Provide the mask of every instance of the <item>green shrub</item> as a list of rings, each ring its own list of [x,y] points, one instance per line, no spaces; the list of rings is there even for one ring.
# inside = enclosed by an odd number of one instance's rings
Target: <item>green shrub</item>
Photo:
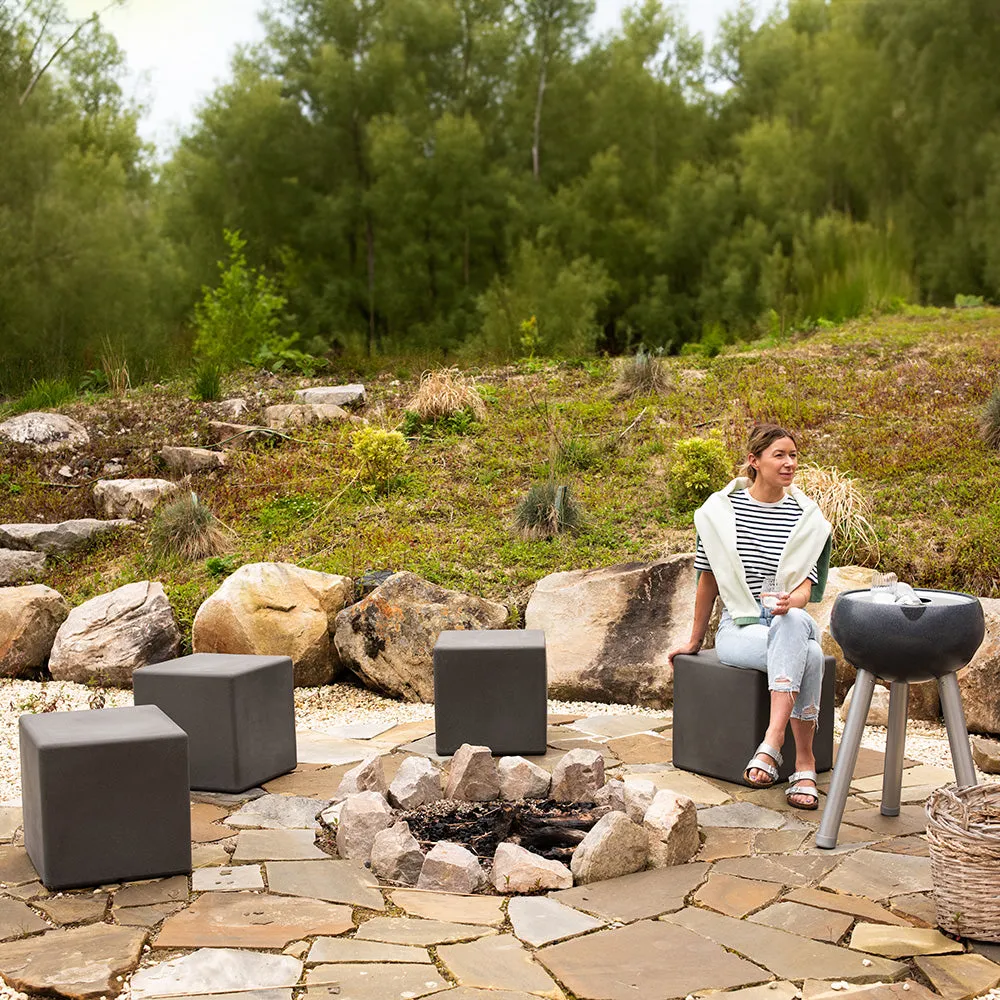
[[[31,388],[19,399],[15,401],[9,410],[14,413],[22,413],[53,409],[76,397],[77,393],[73,385],[65,379],[61,378],[33,380]]]
[[[185,560],[201,559],[224,551],[229,548],[232,534],[198,498],[195,493],[191,492],[175,501],[160,506],[154,516],[149,535],[149,545],[157,557],[177,556]]]
[[[956,309],[963,309],[982,308],[985,304],[983,296],[956,294],[954,303]]]
[[[212,556],[207,559],[205,565],[206,570],[212,578],[217,578],[230,575],[236,567],[236,559],[232,556],[221,557],[217,556]]]
[[[210,361],[202,361],[196,367],[194,373],[192,396],[195,400],[208,402],[220,400],[222,395],[221,380],[221,368],[217,363]]]
[[[1000,386],[992,394],[980,418],[980,429],[982,437],[988,447],[1000,450]]]
[[[277,351],[287,348],[291,342],[279,336],[279,323],[287,300],[278,293],[276,284],[262,273],[248,266],[244,250],[247,242],[236,232],[225,230],[225,240],[230,250],[228,262],[219,261],[220,283],[215,289],[204,288],[202,301],[195,308],[196,333],[194,351],[197,357],[227,368],[253,356],[265,345]]]
[[[362,482],[371,486],[388,489],[392,481],[401,471],[408,455],[406,440],[400,431],[391,431],[365,425],[351,435],[351,450],[358,462],[357,473]]]
[[[255,367],[275,373],[286,371],[294,371],[311,378],[319,371],[327,366],[328,362],[323,358],[296,349],[291,346],[298,338],[297,334],[277,345],[263,343],[248,361]]]
[[[533,485],[516,508],[513,521],[515,532],[523,538],[533,540],[550,538],[562,532],[579,530],[583,524],[583,511],[571,496],[568,487],[550,482]]]
[[[723,442],[719,437],[696,438],[678,440],[674,447],[674,457],[667,476],[669,493],[672,505],[679,513],[694,511],[714,492],[722,488],[732,478],[732,460]]]

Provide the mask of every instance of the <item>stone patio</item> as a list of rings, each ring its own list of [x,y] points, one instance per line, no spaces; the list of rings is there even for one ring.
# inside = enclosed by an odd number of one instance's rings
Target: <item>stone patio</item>
[[[670,766],[670,721],[623,714],[591,717],[550,716],[548,754],[534,759],[548,770],[574,746],[601,748],[610,778],[637,774],[696,800],[703,846],[692,862],[535,896],[464,896],[381,885],[363,865],[326,856],[316,845],[315,815],[328,804],[347,767],[377,752],[391,775],[408,754],[436,758],[429,724],[347,726],[334,733],[300,733],[300,768],[249,794],[192,796],[195,873],[167,879],[48,894],[22,849],[17,810],[5,810],[0,851],[0,973],[9,986],[26,993],[88,998],[234,997],[265,1000],[380,1000],[448,995],[451,1000],[666,1000],[724,990],[740,1000],[827,1000],[848,992],[868,1000],[966,999],[987,994],[1000,984],[1000,947],[954,941],[936,931],[920,800],[929,789],[952,780],[950,771],[908,761],[903,788],[914,791],[896,820],[878,813],[881,755],[865,750],[859,759],[837,850],[823,853],[812,845],[819,813],[788,809],[781,789],[755,790],[676,771]]]

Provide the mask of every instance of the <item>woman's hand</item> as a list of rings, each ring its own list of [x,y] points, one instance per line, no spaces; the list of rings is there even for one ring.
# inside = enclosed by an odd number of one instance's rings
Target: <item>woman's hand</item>
[[[769,609],[772,615],[776,616],[788,614],[787,613],[793,605],[791,602],[791,595],[787,592],[780,592],[776,594],[777,604],[773,609]]]
[[[672,667],[675,655],[688,655],[696,653],[702,648],[702,641],[689,640],[689,641],[673,649],[668,652],[668,661]]]

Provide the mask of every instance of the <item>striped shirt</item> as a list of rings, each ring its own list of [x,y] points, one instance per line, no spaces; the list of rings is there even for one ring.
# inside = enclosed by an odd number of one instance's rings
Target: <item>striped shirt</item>
[[[731,494],[730,499],[735,513],[737,544],[737,552],[745,570],[747,584],[753,596],[758,599],[764,577],[776,575],[779,560],[792,530],[804,511],[790,494],[773,503],[763,503],[751,497],[748,490],[744,489]],[[699,571],[712,571],[700,538],[697,543],[695,569]],[[818,571],[815,565],[809,574],[809,579],[815,583],[818,579]]]

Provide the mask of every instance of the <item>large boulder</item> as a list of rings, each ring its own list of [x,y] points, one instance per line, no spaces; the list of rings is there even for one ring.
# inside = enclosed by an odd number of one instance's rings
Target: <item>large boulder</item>
[[[633,822],[623,813],[615,811],[604,815],[585,836],[573,853],[570,867],[576,883],[583,884],[615,878],[641,870],[646,867],[649,853],[649,835],[644,827]]]
[[[830,620],[833,607],[839,594],[849,590],[870,588],[873,570],[865,567],[849,566],[830,568],[823,601],[808,605],[805,609],[816,621],[821,633],[821,643],[825,655],[833,657],[836,662],[835,703],[841,705],[855,680],[855,667],[847,662],[840,646],[834,639],[830,630]],[[922,683],[910,686],[908,717],[916,719],[935,720],[940,717],[940,705],[936,683]]]
[[[683,553],[652,563],[632,563],[594,569],[556,573],[539,580],[528,603],[525,616],[526,629],[542,629],[546,636],[549,696],[569,700],[595,701],[665,707],[672,703],[673,672],[666,656],[670,649],[689,638],[696,586],[693,555]]]
[[[349,413],[337,405],[325,403],[296,403],[292,404],[278,404],[267,407],[264,411],[264,418],[266,426],[273,429],[287,429],[321,423],[337,422],[351,419]]]
[[[0,439],[13,443],[27,445],[37,451],[45,453],[87,447],[90,442],[87,430],[75,420],[59,413],[29,412],[12,417],[0,424]]]
[[[0,546],[15,550],[30,550],[52,554],[65,554],[85,547],[105,533],[135,526],[135,521],[127,519],[102,520],[87,518],[54,523],[25,523],[0,525]]]
[[[329,682],[340,668],[340,660],[333,642],[333,628],[336,616],[354,592],[351,578],[304,569],[287,563],[256,563],[242,566],[226,579],[220,588],[200,606],[194,621],[192,638],[194,652],[207,652],[290,656],[293,661],[296,686],[322,685]]]
[[[180,651],[181,635],[162,585],[157,582],[143,581],[124,586],[90,600],[72,610],[57,632],[50,656],[49,669],[54,679],[85,683],[90,680],[109,685],[131,687],[133,670],[147,664],[162,662],[176,657]]]
[[[0,548],[0,586],[6,586],[28,582],[36,580],[44,573],[47,559],[44,553],[25,550],[16,550]]]
[[[988,734],[1000,734],[1000,599],[981,599],[986,621],[986,636],[968,667],[957,674],[968,726],[972,731]]]
[[[57,591],[42,585],[0,588],[0,676],[17,678],[29,676],[44,666],[59,628],[65,620],[70,610],[68,603]]]
[[[302,404],[330,404],[340,407],[364,404],[366,395],[365,388],[363,384],[351,384],[334,386],[318,386],[297,390],[294,394],[295,402]]]
[[[440,631],[459,629],[496,629],[504,627],[508,611],[503,605],[437,586],[408,571],[395,574],[361,601],[341,612],[336,619],[336,648],[343,662],[372,689],[410,701],[433,702],[433,649]]]
[[[178,489],[177,484],[167,480],[152,478],[131,479],[99,480],[94,486],[93,492],[96,505],[103,516],[111,518],[138,518],[151,514],[160,501],[174,494]]]

